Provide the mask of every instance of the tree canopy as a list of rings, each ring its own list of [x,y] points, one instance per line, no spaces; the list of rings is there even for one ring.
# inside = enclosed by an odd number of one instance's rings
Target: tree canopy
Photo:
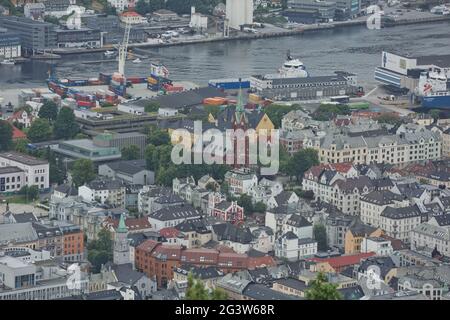
[[[0,120],[0,151],[5,151],[9,150],[12,146],[12,134],[13,130],[11,125],[6,121],[2,120]]]
[[[138,146],[136,145],[128,145],[130,146],[123,147],[121,151],[123,161],[124,160],[134,160],[139,159],[140,155],[140,150]]]
[[[326,229],[324,225],[322,224],[315,224],[313,230],[314,238],[318,243],[318,250],[320,251],[324,251],[328,250],[328,245]]]
[[[287,173],[291,176],[295,176],[299,181],[303,177],[304,173],[312,167],[319,164],[319,160],[317,150],[310,148],[302,149],[289,158],[287,168]]]
[[[347,105],[337,104],[339,105],[329,104],[322,104],[312,113],[312,117],[314,120],[321,121],[327,121],[331,120],[337,116],[338,115],[348,115],[351,113],[350,109]]]
[[[79,131],[79,127],[75,120],[75,116],[73,110],[67,107],[62,107],[58,115],[54,124],[54,132],[55,138],[60,139],[69,139],[74,137]]]
[[[216,288],[212,290],[207,289],[204,284],[201,280],[197,279],[190,272],[188,275],[188,286],[186,292],[185,299],[188,300],[227,300],[228,296],[226,292],[219,288]]]
[[[38,115],[39,118],[46,119],[51,122],[52,121],[56,120],[58,113],[58,109],[57,104],[50,100],[46,100],[39,110]]]
[[[48,120],[44,118],[38,118],[33,121],[28,131],[27,137],[33,142],[38,142],[47,141],[51,139],[52,137],[52,128]]]
[[[294,110],[303,110],[300,105],[296,104],[290,105],[272,104],[265,107],[264,111],[271,120],[275,127],[276,128],[280,128],[282,119],[286,114]]]
[[[98,234],[98,239],[90,242],[87,247],[88,249],[88,261],[92,264],[93,268],[93,272],[97,273],[101,270],[101,266],[108,262],[112,261],[113,257],[112,250],[113,252],[113,243],[112,239],[111,234],[107,229],[102,229]]]
[[[92,161],[88,159],[79,159],[74,162],[71,172],[73,184],[77,187],[78,187],[90,182],[95,179],[96,175],[94,165]]]
[[[306,292],[306,299],[311,300],[341,300],[342,296],[337,289],[337,285],[329,283],[326,276],[323,272],[318,272],[316,279],[312,281],[310,288]]]

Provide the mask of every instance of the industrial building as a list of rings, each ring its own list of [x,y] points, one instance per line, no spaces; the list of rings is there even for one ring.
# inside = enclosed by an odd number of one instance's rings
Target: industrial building
[[[10,32],[17,34],[21,40],[21,46],[25,53],[32,54],[56,47],[56,38],[55,25],[50,23],[33,20],[27,18],[14,16],[0,16],[0,27],[6,28]]]
[[[84,28],[80,29],[56,29],[57,39],[57,47],[60,48],[86,47],[91,48],[100,48],[102,43],[101,38],[101,32],[97,29]]]
[[[242,25],[248,25],[253,24],[253,0],[226,0],[226,18],[228,22],[228,27],[234,29],[240,29]]]
[[[21,42],[20,37],[15,34],[7,32],[5,29],[2,33],[0,29],[0,57],[2,57],[6,59],[16,58],[21,56]]]
[[[317,76],[301,78],[271,78],[267,76],[256,75],[251,77],[251,89],[255,91],[258,95],[264,98],[280,100],[314,100],[332,96],[345,95],[352,95],[358,93],[357,78],[355,74],[343,72],[335,72],[335,75],[327,76]]]
[[[383,51],[381,57],[381,65],[375,69],[375,80],[390,87],[400,89],[406,89],[413,92],[418,85],[421,72],[431,70],[429,69],[437,70],[448,77],[450,74],[450,55],[415,56],[409,56]]]

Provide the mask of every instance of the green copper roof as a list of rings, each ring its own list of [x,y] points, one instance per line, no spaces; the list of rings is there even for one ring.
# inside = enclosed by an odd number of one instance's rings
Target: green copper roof
[[[124,214],[121,214],[121,215],[118,227],[116,232],[121,233],[127,233],[128,231],[128,230],[125,224]]]

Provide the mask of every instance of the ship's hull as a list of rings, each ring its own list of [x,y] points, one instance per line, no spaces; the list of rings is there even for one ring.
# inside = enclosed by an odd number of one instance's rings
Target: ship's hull
[[[435,108],[446,109],[450,109],[450,95],[437,96],[433,96],[429,95],[431,96],[426,96],[422,97],[422,107],[427,108]]]

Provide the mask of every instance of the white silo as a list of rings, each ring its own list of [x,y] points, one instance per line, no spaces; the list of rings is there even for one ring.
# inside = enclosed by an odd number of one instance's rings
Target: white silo
[[[253,0],[226,0],[226,18],[228,19],[228,23],[230,28],[239,29],[241,25],[248,24],[253,24]]]

